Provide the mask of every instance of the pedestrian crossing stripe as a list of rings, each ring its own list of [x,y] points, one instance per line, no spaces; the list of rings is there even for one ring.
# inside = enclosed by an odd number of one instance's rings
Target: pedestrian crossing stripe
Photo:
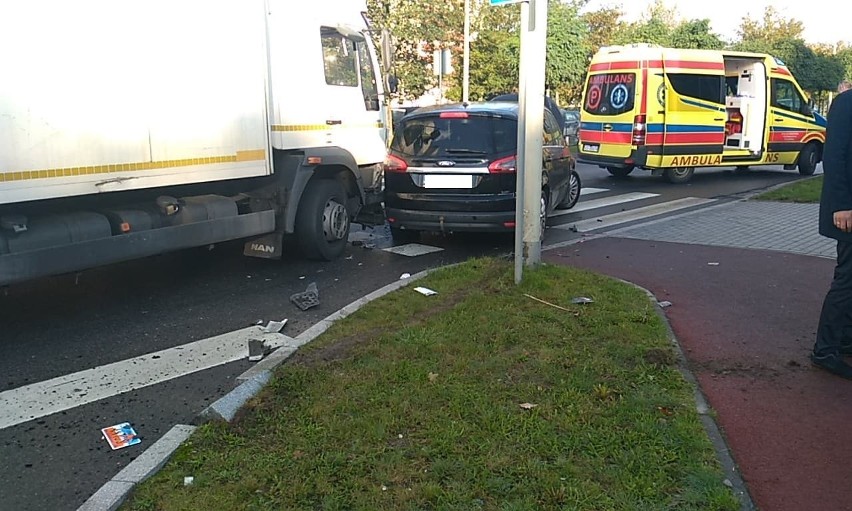
[[[658,197],[659,194],[640,192],[632,192],[630,193],[578,202],[575,207],[567,210],[557,210],[550,214],[551,218],[569,214],[621,204],[634,201]]]
[[[602,216],[578,221],[574,223],[568,223],[552,227],[556,229],[570,230],[581,233],[607,228],[626,223],[644,219],[659,215],[692,207],[706,205],[715,202],[715,199],[709,199],[693,197],[684,198]]]

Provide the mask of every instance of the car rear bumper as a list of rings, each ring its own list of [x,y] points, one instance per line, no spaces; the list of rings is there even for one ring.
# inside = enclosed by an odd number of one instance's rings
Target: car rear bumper
[[[386,208],[386,215],[391,226],[395,228],[401,228],[424,231],[451,232],[457,231],[472,232],[505,232],[514,230],[515,211],[484,212],[432,211]]]

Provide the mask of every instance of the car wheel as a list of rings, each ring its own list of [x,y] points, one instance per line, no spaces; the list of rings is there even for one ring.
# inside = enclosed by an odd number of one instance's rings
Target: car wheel
[[[817,144],[809,143],[803,149],[800,153],[797,162],[798,170],[801,175],[809,176],[814,174],[818,161],[818,149],[816,145]]]
[[[690,181],[694,173],[695,167],[675,167],[665,169],[665,177],[670,183],[677,184],[682,184]]]
[[[635,166],[621,167],[609,166],[605,169],[613,176],[618,178],[622,178],[626,177],[634,170]]]
[[[581,182],[579,174],[575,171],[571,171],[568,187],[565,197],[562,202],[558,205],[558,209],[572,209],[577,203],[581,193]]]
[[[350,227],[349,213],[346,207],[346,194],[341,183],[332,179],[315,179],[309,182],[303,193],[298,207],[295,225],[298,244],[303,255],[309,259],[331,261],[343,255],[348,238]]]

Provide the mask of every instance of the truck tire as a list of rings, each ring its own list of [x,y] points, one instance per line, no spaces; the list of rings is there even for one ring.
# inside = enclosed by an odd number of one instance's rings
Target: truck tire
[[[579,174],[575,171],[571,171],[567,188],[565,195],[561,203],[557,205],[557,209],[564,210],[573,208],[577,203],[579,199],[581,191],[581,182]]]
[[[816,169],[818,161],[818,149],[817,145],[813,143],[808,143],[802,150],[799,155],[797,162],[798,172],[802,175],[808,176],[813,175]]]
[[[674,184],[682,184],[690,181],[694,173],[695,167],[674,167],[665,169],[664,175],[667,181]]]
[[[622,178],[626,177],[634,170],[635,166],[622,167],[610,166],[605,167],[609,173],[613,176],[618,178]]]
[[[298,209],[295,224],[297,242],[303,255],[309,259],[330,261],[342,256],[347,243],[350,227],[350,216],[346,206],[346,194],[341,183],[332,179],[314,179],[309,182],[302,195]]]

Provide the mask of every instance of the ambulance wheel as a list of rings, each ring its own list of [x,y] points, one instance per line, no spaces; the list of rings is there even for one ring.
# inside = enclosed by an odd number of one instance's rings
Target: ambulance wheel
[[[577,203],[579,199],[581,191],[581,182],[579,174],[575,171],[571,171],[565,196],[560,204],[558,204],[557,209],[564,210],[573,208]]]
[[[676,184],[682,184],[690,181],[694,173],[695,167],[675,167],[666,169],[664,174],[666,179],[671,183]]]
[[[302,195],[298,208],[295,224],[297,241],[303,255],[309,259],[331,261],[341,256],[345,250],[350,228],[349,214],[346,205],[346,194],[341,183],[332,179],[314,179],[309,182]]]
[[[605,169],[613,176],[618,178],[622,178],[626,177],[634,170],[634,166],[622,167],[609,166]]]
[[[799,155],[797,162],[798,170],[801,175],[809,176],[814,174],[818,161],[818,149],[815,143],[808,143],[802,150]]]
[[[748,171],[751,168],[747,165],[740,165],[735,167],[735,171],[740,173]]]

